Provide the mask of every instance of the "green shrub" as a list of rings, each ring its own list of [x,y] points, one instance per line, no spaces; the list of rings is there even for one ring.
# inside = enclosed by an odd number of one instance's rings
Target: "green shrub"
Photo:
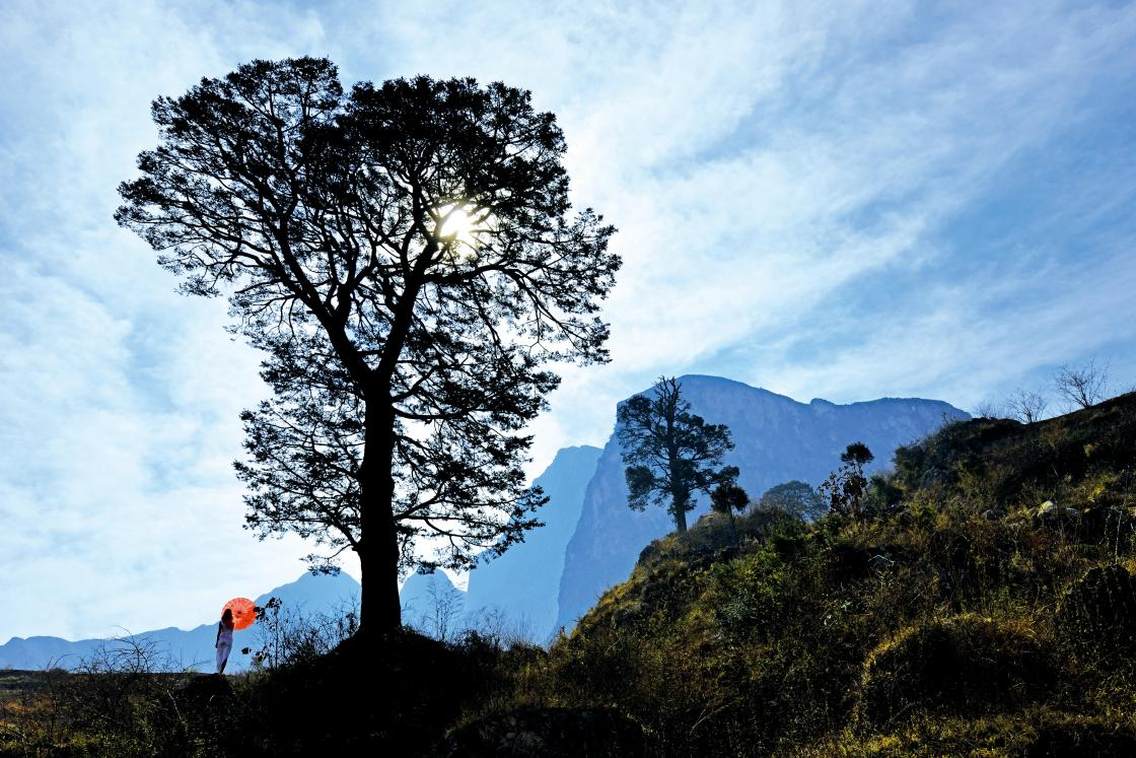
[[[798,758],[942,758],[946,756],[969,756],[977,758],[1126,758],[1136,754],[1136,735],[1130,723],[1118,723],[1114,720],[1067,713],[1046,708],[1041,708],[1006,714],[995,714],[974,718],[928,715],[916,716],[884,733],[867,735],[848,729],[830,737],[794,750],[789,754]]]
[[[1014,708],[1045,698],[1057,677],[1048,652],[1026,625],[966,614],[922,623],[907,628],[871,652],[865,661],[860,694],[859,717],[864,724],[878,727],[917,712],[941,710],[961,714],[981,713]]]
[[[1058,628],[1066,644],[1083,651],[1097,651],[1103,653],[1130,653],[1136,650],[1136,578],[1123,566],[1114,564],[1092,568],[1072,586],[1062,601],[1058,615]]]

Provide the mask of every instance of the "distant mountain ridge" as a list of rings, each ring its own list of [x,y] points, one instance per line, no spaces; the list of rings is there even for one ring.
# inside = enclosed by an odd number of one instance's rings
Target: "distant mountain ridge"
[[[552,634],[557,616],[557,598],[566,547],[578,524],[586,488],[594,473],[602,450],[591,445],[559,449],[551,465],[532,483],[541,487],[550,501],[536,514],[545,526],[527,532],[524,542],[513,546],[501,556],[484,561],[470,573],[465,605],[468,624],[476,626],[488,616],[498,615],[509,631],[536,641],[544,641]]]
[[[481,563],[469,576],[468,592],[458,591],[444,573],[409,576],[401,591],[405,624],[429,631],[436,621],[433,604],[438,597],[450,597],[449,624],[476,626],[486,613],[499,613],[495,623],[508,632],[521,632],[536,642],[544,642],[560,628],[569,629],[606,589],[627,578],[642,548],[673,529],[673,523],[662,507],[636,513],[628,507],[621,452],[614,431],[602,450],[588,446],[562,448],[537,480],[551,500],[538,515],[546,526],[532,531],[500,557]],[[864,441],[877,456],[869,471],[887,467],[896,447],[924,438],[947,421],[969,417],[946,402],[913,398],[888,398],[840,405],[819,398],[805,403],[730,379],[690,374],[679,378],[694,411],[711,423],[724,423],[731,428],[737,447],[726,459],[741,470],[740,482],[754,500],[770,487],[795,478],[817,486],[839,463],[839,454],[850,441]],[[305,576],[256,598],[258,605],[277,595],[289,606],[317,613],[332,613],[358,603],[359,584],[343,573],[336,576]],[[72,668],[103,644],[104,640],[69,641],[54,637],[14,638],[0,647],[0,668],[42,668],[51,664]],[[171,628],[137,634],[157,642],[177,666],[212,671],[215,619],[191,630]],[[239,648],[256,644],[250,633],[238,633],[229,671],[241,671],[250,664]],[[692,521],[707,509],[701,502],[693,513]]]
[[[694,411],[711,423],[727,424],[737,445],[725,461],[740,468],[740,483],[754,499],[774,485],[791,480],[802,480],[816,487],[839,463],[839,455],[852,441],[864,441],[877,457],[868,470],[887,468],[897,447],[920,440],[948,421],[969,418],[966,413],[942,401],[913,398],[886,398],[843,405],[816,398],[808,404],[733,380],[702,375],[680,376],[684,396]],[[558,599],[557,627],[570,629],[607,588],[627,578],[640,551],[653,540],[673,530],[673,521],[663,508],[652,507],[640,513],[627,507],[628,495],[619,443],[614,430],[602,453],[584,495],[580,520],[566,549]],[[701,501],[692,514],[692,521],[708,509]]]
[[[27,638],[14,637],[0,647],[0,669],[38,670],[53,667],[75,669],[112,640],[102,638],[73,641],[47,636],[34,636]],[[272,597],[280,598],[285,607],[307,613],[338,613],[346,606],[357,605],[360,589],[357,581],[345,573],[334,575],[314,575],[306,573],[295,581],[278,587],[255,598],[255,603],[261,607]],[[145,641],[154,645],[160,669],[212,671],[215,665],[214,650],[217,619],[188,630],[172,627],[123,636],[126,641]],[[256,645],[256,625],[249,630],[237,632],[227,670],[232,673],[247,670],[251,657],[240,652],[243,647]]]

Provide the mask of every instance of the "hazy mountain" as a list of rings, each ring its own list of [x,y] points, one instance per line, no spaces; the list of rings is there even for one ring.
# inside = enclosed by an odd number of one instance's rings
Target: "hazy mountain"
[[[255,603],[262,606],[271,597],[278,597],[285,607],[303,614],[337,614],[358,604],[359,583],[344,572],[334,576],[305,574],[295,581],[276,588],[257,597]],[[79,667],[102,647],[108,646],[112,649],[120,644],[108,639],[65,640],[57,637],[36,636],[27,638],[15,637],[0,647],[0,669],[8,668],[37,670],[53,666],[70,669]],[[187,631],[173,627],[134,634],[124,639],[153,645],[159,667],[168,670],[192,669],[211,672],[215,666],[214,650],[217,618]],[[255,647],[257,643],[257,626],[236,633],[227,671],[236,672],[248,668],[250,657],[240,652],[243,647]]]
[[[401,588],[400,597],[403,624],[439,639],[446,639],[462,626],[465,604],[465,593],[455,587],[445,572],[439,570],[429,574],[417,573],[411,574]]]
[[[537,641],[544,641],[553,632],[557,614],[557,600],[566,547],[579,521],[585,490],[595,471],[601,449],[589,446],[562,448],[548,467],[533,483],[543,488],[550,501],[537,513],[544,526],[527,532],[524,542],[513,546],[501,556],[484,562],[470,573],[465,605],[468,623],[474,626],[496,616],[507,630]]]
[[[404,622],[434,636],[446,636],[466,625],[476,625],[489,613],[507,631],[520,631],[541,642],[562,626],[570,628],[606,588],[626,578],[643,546],[674,528],[664,509],[653,507],[642,513],[629,510],[619,447],[614,433],[602,451],[586,446],[563,449],[536,481],[551,498],[539,516],[546,525],[528,533],[524,542],[472,571],[467,594],[457,589],[443,572],[411,575],[401,590]],[[887,466],[896,447],[922,438],[950,419],[965,418],[967,414],[941,401],[888,398],[842,406],[818,399],[807,404],[731,380],[706,376],[682,376],[683,392],[695,411],[712,423],[728,424],[738,445],[727,460],[741,469],[740,481],[754,499],[771,486],[796,478],[817,485],[839,462],[839,454],[850,441],[863,440],[877,456],[870,471]],[[304,576],[255,599],[259,606],[275,595],[289,607],[308,613],[340,613],[359,602],[359,584],[343,572],[336,576]],[[54,637],[13,638],[0,647],[0,668],[40,669],[51,665],[75,668],[107,641],[97,639],[70,641]],[[190,630],[167,628],[133,635],[153,642],[170,667],[212,671],[216,619]],[[257,644],[256,627],[237,634],[228,670],[241,671],[249,665],[240,648]],[[706,510],[700,503],[690,522]]]
[[[737,446],[726,461],[741,468],[740,483],[755,499],[771,486],[794,479],[817,485],[839,464],[839,456],[848,443],[859,440],[865,442],[877,456],[869,471],[887,467],[896,447],[915,441],[938,429],[946,420],[968,418],[968,414],[942,401],[891,398],[841,405],[818,399],[805,403],[739,382],[711,376],[690,375],[681,378],[684,397],[691,402],[693,411],[712,423],[728,424]],[[629,509],[620,448],[614,432],[602,452],[584,497],[579,522],[567,547],[559,591],[557,625],[570,628],[607,588],[627,578],[639,554],[650,541],[673,530],[673,521],[663,508],[652,507],[641,513]],[[690,518],[691,524],[707,507],[702,501]]]

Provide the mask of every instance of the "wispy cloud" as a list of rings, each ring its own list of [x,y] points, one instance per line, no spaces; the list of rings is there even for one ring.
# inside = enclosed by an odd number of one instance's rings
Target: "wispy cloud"
[[[615,401],[647,385],[658,373],[716,372],[798,396],[851,400],[881,395],[924,394],[966,405],[1040,377],[1053,364],[1111,351],[1114,371],[1136,371],[1130,290],[1134,282],[1132,202],[1136,190],[1129,99],[1136,65],[1136,13],[1131,5],[1037,2],[933,11],[914,3],[552,3],[523,11],[511,3],[340,3],[105,3],[97,10],[72,4],[8,3],[0,13],[0,63],[8,73],[0,100],[0,252],[5,268],[0,333],[0,435],[7,453],[0,465],[0,568],[16,591],[0,593],[0,634],[87,633],[198,621],[230,587],[253,593],[292,577],[303,549],[294,543],[257,545],[240,528],[240,493],[228,465],[241,449],[237,412],[261,396],[254,353],[224,336],[224,304],[180,299],[141,243],[111,225],[115,183],[130,173],[134,154],[154,139],[146,107],[155,94],[181,92],[200,76],[221,74],[248,58],[323,53],[340,62],[346,81],[418,73],[500,79],[532,89],[538,106],[556,111],[567,134],[575,199],[602,210],[621,230],[616,243],[627,262],[609,306],[614,363],[603,368],[567,369],[550,414],[537,422],[536,470],[563,444],[604,441]]]

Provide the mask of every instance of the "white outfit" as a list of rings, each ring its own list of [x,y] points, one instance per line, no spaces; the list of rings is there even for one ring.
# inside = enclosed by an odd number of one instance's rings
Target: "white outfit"
[[[218,638],[216,644],[216,662],[217,672],[221,673],[223,667],[227,661],[233,645],[233,628],[225,628],[224,624],[219,624],[220,629]]]

